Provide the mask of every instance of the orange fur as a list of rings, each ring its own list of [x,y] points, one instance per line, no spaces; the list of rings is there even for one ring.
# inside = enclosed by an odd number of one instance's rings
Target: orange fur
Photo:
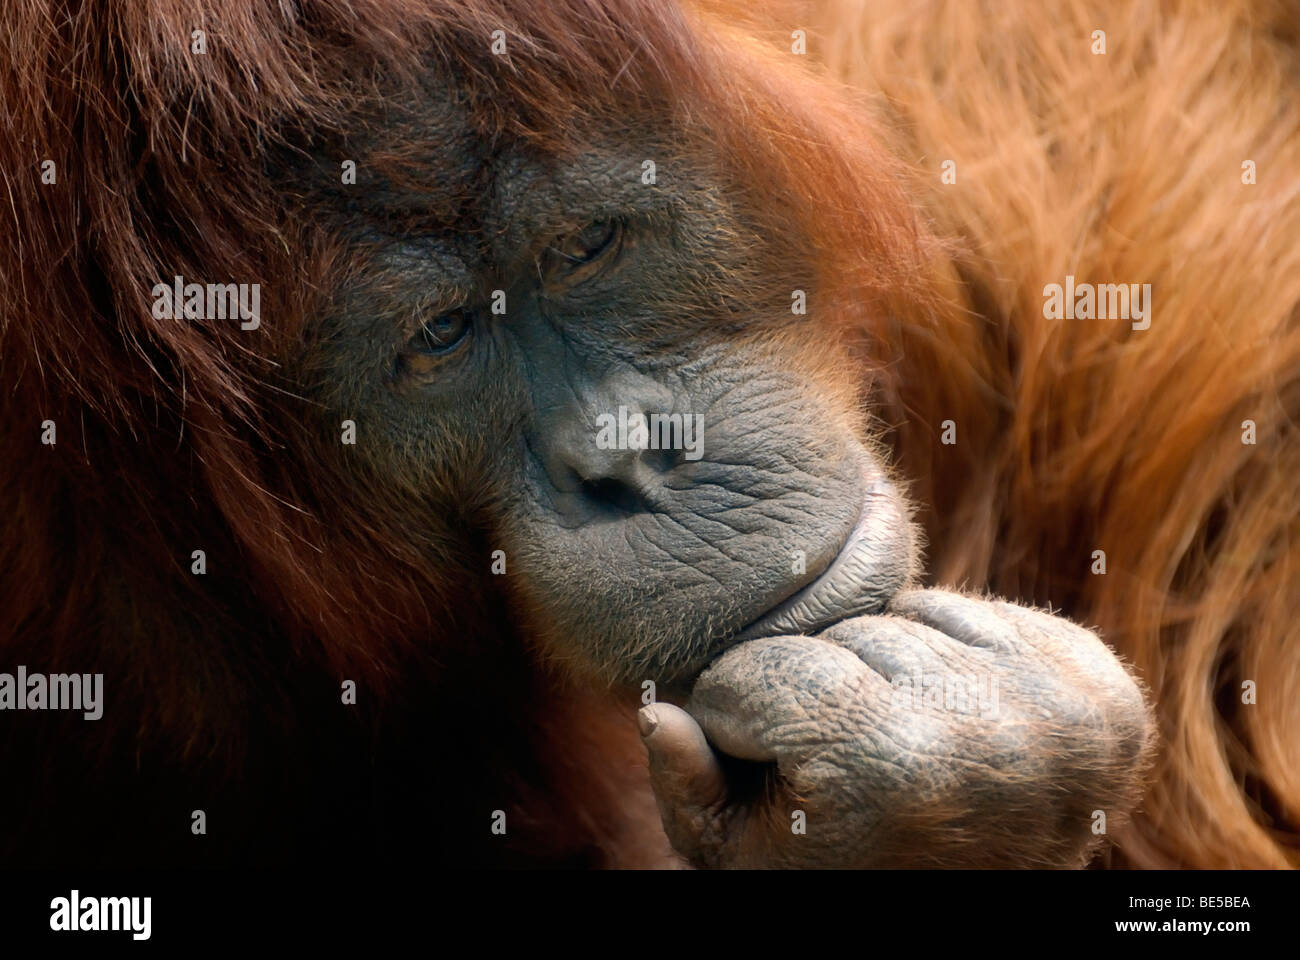
[[[835,74],[881,103],[905,159],[922,173],[924,203],[940,233],[962,245],[954,263],[963,291],[946,323],[978,330],[979,345],[971,354],[947,348],[938,366],[899,372],[900,449],[929,511],[933,576],[1057,606],[1093,625],[1138,668],[1156,697],[1164,742],[1154,782],[1136,824],[1120,837],[1120,861],[1149,866],[1274,867],[1300,865],[1300,654],[1294,642],[1300,594],[1300,103],[1293,94],[1300,64],[1295,4],[1241,0],[1122,5],[1093,2],[990,4],[936,0],[879,4],[838,0],[807,10],[812,49]],[[1151,329],[1134,332],[1125,321],[1044,320],[1042,287],[1067,275],[1099,282],[1150,282],[1155,292]],[[953,379],[958,397],[918,396],[905,382],[909,374]],[[936,445],[934,425],[952,416],[964,432],[955,448]],[[1092,550],[1106,550],[1107,575],[1089,574]],[[940,183],[940,163],[955,160],[957,184]],[[1095,29],[1107,31],[1106,55],[1089,52]],[[1256,162],[1258,184],[1242,184],[1242,160]],[[1240,702],[1246,679],[1258,685],[1256,705]],[[1257,424],[1257,444],[1241,443],[1246,418]]]

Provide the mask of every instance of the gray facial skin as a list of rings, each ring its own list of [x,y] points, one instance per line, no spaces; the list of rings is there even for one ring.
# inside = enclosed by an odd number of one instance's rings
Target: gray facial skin
[[[385,135],[346,146],[364,172],[368,156],[404,151],[433,173],[416,186],[382,182],[330,201],[346,252],[338,294],[301,360],[302,387],[335,421],[350,416],[368,437],[357,493],[397,504],[440,564],[458,556],[487,585],[487,560],[468,547],[475,535],[508,558],[506,585],[522,639],[575,672],[625,685],[652,679],[686,707],[656,704],[641,717],[664,824],[676,849],[697,865],[863,865],[881,863],[1077,863],[1094,842],[1092,811],[1118,818],[1135,802],[1150,725],[1139,688],[1095,636],[1061,619],[1010,604],[933,591],[903,592],[917,572],[917,544],[907,508],[866,430],[843,350],[812,317],[791,314],[791,290],[809,288],[816,269],[795,229],[776,230],[707,152],[707,138],[683,135],[662,119],[611,118],[580,154],[546,158],[510,142],[480,143],[452,96],[413,107],[409,118],[385,121]],[[698,460],[676,451],[602,448],[597,419],[621,410],[699,417],[704,439]],[[912,674],[973,676],[998,684],[997,716],[897,703],[895,677]],[[747,793],[719,763],[719,754],[766,765],[763,786]],[[642,182],[645,158],[655,159],[657,183]],[[807,816],[806,834],[790,830],[796,808]]]

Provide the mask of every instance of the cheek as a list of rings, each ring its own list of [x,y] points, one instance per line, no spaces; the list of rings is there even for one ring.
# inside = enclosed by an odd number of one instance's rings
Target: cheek
[[[374,412],[373,422],[381,437],[373,449],[379,456],[371,468],[393,487],[433,504],[445,518],[468,524],[486,508],[507,498],[519,475],[522,446],[517,428],[511,427],[519,418],[506,404],[504,395],[485,390],[450,409],[444,405],[392,405]]]
[[[400,508],[436,509],[438,523],[461,522],[490,503],[502,500],[520,473],[521,440],[518,426],[525,416],[520,390],[503,377],[489,378],[468,374],[456,391],[440,390],[438,384],[418,384],[370,369],[361,375],[335,374],[329,378],[328,389],[304,392],[312,402],[313,433],[323,456],[337,465],[349,484]]]
[[[763,332],[760,350],[768,363],[793,372],[808,386],[807,405],[813,407],[825,432],[838,435],[848,433],[864,438],[868,421],[866,403],[870,382],[864,367],[862,338],[806,317],[788,317],[776,312]]]

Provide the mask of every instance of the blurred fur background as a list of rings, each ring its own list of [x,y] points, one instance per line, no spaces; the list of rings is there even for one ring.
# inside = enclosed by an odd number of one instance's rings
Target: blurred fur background
[[[915,488],[930,533],[932,577],[1058,605],[1093,625],[1140,671],[1158,704],[1163,741],[1153,783],[1138,818],[1120,835],[1116,862],[1145,866],[1280,867],[1300,863],[1300,251],[1300,4],[1278,0],[1170,0],[1155,2],[955,0],[830,0],[799,7],[809,26],[809,55],[863,94],[897,138],[895,149],[916,168],[923,214],[954,244],[955,298],[935,325],[962,332],[934,346],[926,329],[903,335],[898,349],[934,350],[934,375],[947,383],[900,396],[898,416],[925,428],[955,416],[966,433],[942,463],[919,464],[934,441],[903,436],[908,476],[932,478]],[[1153,284],[1151,329],[1133,332],[1127,322],[1043,319],[1043,287],[1071,274],[1079,281]],[[1093,549],[1106,552],[1106,575],[1088,573]],[[939,181],[944,160],[956,162],[957,184]],[[1091,53],[1095,30],[1106,31],[1105,55]],[[1244,681],[1257,685],[1257,703],[1242,704]],[[1241,442],[1246,419],[1256,423],[1257,443]],[[1242,183],[1246,160],[1256,164],[1256,184]]]

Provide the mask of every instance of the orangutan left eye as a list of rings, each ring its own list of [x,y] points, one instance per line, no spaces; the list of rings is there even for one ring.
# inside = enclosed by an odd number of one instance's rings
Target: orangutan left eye
[[[546,282],[571,286],[593,278],[614,263],[622,247],[623,229],[621,221],[613,219],[594,222],[579,230],[555,241],[543,254],[542,275]]]

